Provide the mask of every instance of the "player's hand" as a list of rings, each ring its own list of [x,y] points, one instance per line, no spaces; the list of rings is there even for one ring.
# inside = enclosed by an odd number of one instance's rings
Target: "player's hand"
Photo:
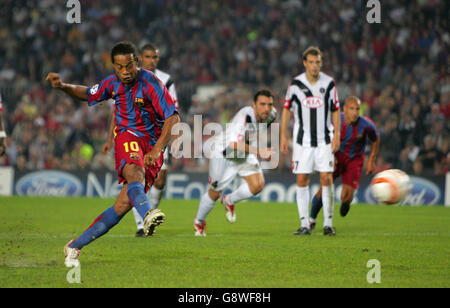
[[[331,145],[332,149],[332,153],[334,154],[338,152],[340,147],[340,136],[336,135],[335,135],[332,140]]]
[[[111,151],[112,147],[112,141],[108,141],[110,140],[106,141],[102,146],[101,149],[102,153],[106,155],[107,154]]]
[[[61,88],[63,84],[60,77],[60,74],[56,73],[49,73],[46,78],[45,80],[51,83],[52,87],[55,88]]]
[[[6,150],[5,138],[0,138],[0,157],[1,157],[5,154]]]
[[[286,155],[287,153],[288,155],[288,142],[287,138],[282,136],[280,142],[280,149],[281,153]]]
[[[155,146],[152,150],[144,155],[144,163],[146,167],[149,167],[155,165],[156,161],[160,158],[162,151],[162,150],[156,147]]]
[[[259,151],[259,157],[264,160],[270,160],[273,155],[275,155],[274,150],[273,152],[272,148],[267,148]]]

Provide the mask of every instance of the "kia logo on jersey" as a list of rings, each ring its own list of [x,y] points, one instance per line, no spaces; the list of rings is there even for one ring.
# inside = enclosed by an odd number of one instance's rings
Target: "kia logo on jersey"
[[[302,105],[305,107],[312,109],[316,109],[324,105],[324,101],[322,98],[311,96],[312,97],[308,97],[302,101]]]

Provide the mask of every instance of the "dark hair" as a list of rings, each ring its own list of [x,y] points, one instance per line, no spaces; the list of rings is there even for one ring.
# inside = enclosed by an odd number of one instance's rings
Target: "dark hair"
[[[274,98],[274,97],[270,90],[264,89],[263,90],[259,90],[254,96],[253,101],[254,102],[256,103],[259,96],[265,96],[270,98]]]
[[[304,51],[302,56],[303,60],[306,60],[308,55],[311,55],[309,54],[316,56],[322,56],[322,52],[321,51],[318,47],[312,46],[310,46]]]
[[[157,49],[153,44],[148,43],[146,44],[140,49],[140,53],[142,54],[145,50],[155,51],[156,53]]]
[[[133,57],[136,62],[137,60],[137,50],[136,46],[132,43],[128,41],[121,41],[114,46],[111,51],[111,62],[114,63],[114,56],[119,55],[133,54]]]

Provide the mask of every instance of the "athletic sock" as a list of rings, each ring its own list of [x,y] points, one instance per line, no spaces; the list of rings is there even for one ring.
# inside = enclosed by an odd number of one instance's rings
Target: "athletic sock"
[[[250,190],[248,183],[245,180],[239,187],[239,188],[228,195],[229,201],[233,204],[234,204],[245,199],[247,199],[253,196],[253,195]]]
[[[136,209],[136,208],[133,207],[132,209],[134,217],[136,224],[137,230],[142,230],[144,226],[144,221],[141,216]]]
[[[146,214],[150,209],[150,202],[144,190],[144,186],[139,182],[134,182],[128,184],[127,194],[131,204],[135,207],[142,219],[144,219]]]
[[[296,186],[296,198],[298,209],[299,215],[301,222],[301,226],[304,227],[309,228],[309,221],[308,217],[310,196],[309,186],[303,187]]]
[[[332,185],[330,186],[323,186],[322,189],[322,200],[324,213],[324,222],[323,227],[327,226],[332,227],[332,220],[334,212],[334,186]]]
[[[312,200],[312,204],[311,208],[310,217],[311,218],[315,220],[317,218],[318,214],[320,211],[322,207],[322,200],[317,198],[317,194],[316,196],[315,194]]]
[[[150,190],[149,197],[151,208],[154,209],[158,208],[160,202],[164,193],[164,189],[161,190],[157,188],[154,186],[152,186]]]
[[[88,229],[79,237],[73,242],[69,245],[71,248],[75,248],[80,249],[105,234],[121,220],[123,216],[119,216],[115,211],[113,206],[109,208],[96,218],[96,219]]]
[[[209,195],[208,190],[201,198],[197,214],[195,220],[196,224],[206,220],[207,215],[210,213],[213,208],[216,202],[212,200]]]

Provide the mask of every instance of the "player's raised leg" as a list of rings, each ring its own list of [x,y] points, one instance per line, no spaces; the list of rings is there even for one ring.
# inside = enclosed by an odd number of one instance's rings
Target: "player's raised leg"
[[[122,175],[126,180],[128,184],[127,197],[128,195],[129,200],[144,221],[144,226],[143,228],[145,236],[149,236],[153,235],[155,228],[164,222],[165,216],[162,212],[156,209],[151,209],[149,200],[145,191],[144,184],[145,186],[145,171],[142,166],[135,164],[126,164],[122,171]]]
[[[226,217],[229,222],[232,223],[236,222],[235,204],[239,202],[250,198],[256,195],[261,192],[264,187],[265,183],[264,177],[262,173],[258,172],[244,177],[244,180],[238,189],[227,195],[222,198],[222,203],[226,210]]]

